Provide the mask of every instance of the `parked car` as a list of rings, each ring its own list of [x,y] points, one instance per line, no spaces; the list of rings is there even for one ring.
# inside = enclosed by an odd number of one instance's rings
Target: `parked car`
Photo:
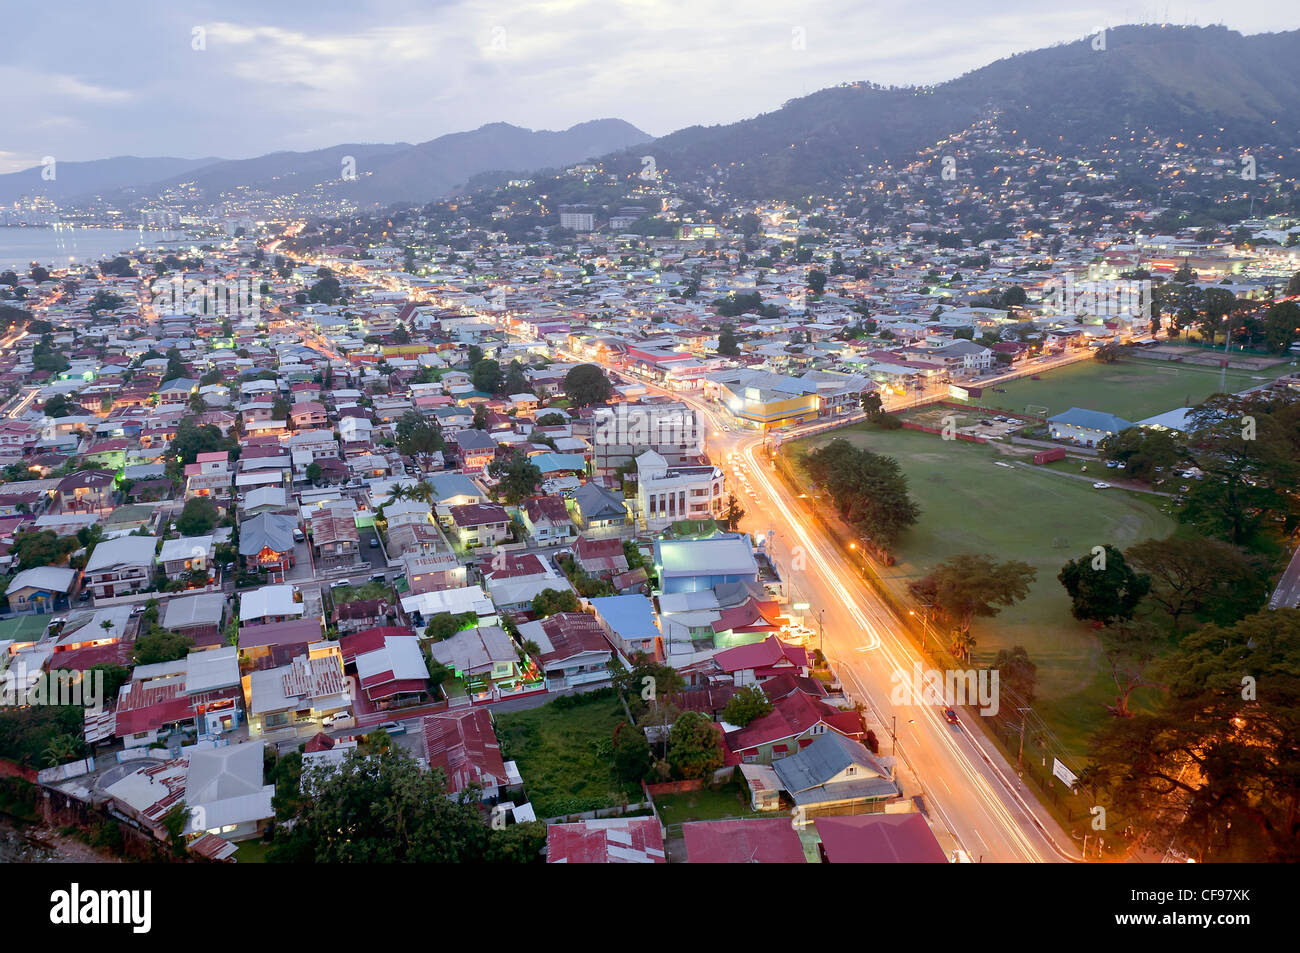
[[[1103,482],[1094,482],[1092,485],[1094,489],[1105,489],[1110,488],[1110,484]]]
[[[369,541],[369,547],[373,549],[378,548],[380,544],[377,536],[372,536]]]
[[[293,537],[295,541],[300,543],[305,541],[305,535],[300,527],[293,530]]]
[[[402,734],[406,732],[406,727],[404,723],[393,721],[388,721],[376,726],[376,730],[383,730],[390,735]]]

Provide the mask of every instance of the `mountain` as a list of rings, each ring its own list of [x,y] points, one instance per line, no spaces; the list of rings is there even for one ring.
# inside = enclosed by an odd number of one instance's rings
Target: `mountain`
[[[337,194],[362,204],[384,204],[442,197],[485,172],[508,172],[523,173],[564,166],[651,141],[652,137],[618,118],[584,122],[563,131],[534,131],[503,123],[488,124],[473,131],[443,136],[377,160],[370,169],[358,165],[357,181],[339,185]]]
[[[53,168],[54,177],[48,180],[42,176],[45,166],[39,165],[17,172],[0,175],[0,203],[9,204],[25,196],[33,197],[43,195],[57,202],[66,202],[74,198],[90,197],[129,187],[136,187],[222,162],[219,158],[188,159],[167,157],[141,158],[130,155],[105,159],[85,161],[57,161]]]
[[[1265,142],[1288,149],[1300,144],[1300,76],[1291,66],[1300,56],[1300,31],[1245,36],[1223,27],[1124,26],[1107,30],[1104,49],[1096,49],[1092,38],[1011,56],[934,87],[887,88],[868,83],[845,84],[787,102],[778,110],[733,124],[682,129],[653,142],[656,165],[675,179],[719,176],[737,194],[792,196],[836,182],[873,162],[906,160],[987,115],[1000,115],[1001,123],[1034,146],[1093,147],[1112,141],[1127,144],[1134,130],[1220,143],[1230,156]],[[605,157],[616,170],[632,172],[641,167],[641,149]]]
[[[614,118],[581,123],[563,131],[530,130],[504,123],[492,123],[471,131],[446,135],[418,144],[343,144],[306,152],[277,152],[243,160],[203,159],[196,160],[119,158],[77,163],[58,163],[54,182],[42,180],[40,166],[0,177],[0,202],[10,202],[23,195],[43,194],[65,204],[102,196],[123,205],[136,201],[145,202],[165,190],[186,184],[211,202],[235,188],[250,187],[277,196],[315,192],[324,197],[354,201],[363,206],[425,201],[446,196],[476,176],[486,173],[524,172],[567,165],[646,142],[652,138],[627,122]],[[355,178],[344,178],[345,170],[355,172]]]

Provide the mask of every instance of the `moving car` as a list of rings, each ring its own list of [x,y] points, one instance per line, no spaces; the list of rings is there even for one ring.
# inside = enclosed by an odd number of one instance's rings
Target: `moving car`
[[[947,722],[952,725],[960,725],[956,712],[951,708],[946,708],[943,713]]]

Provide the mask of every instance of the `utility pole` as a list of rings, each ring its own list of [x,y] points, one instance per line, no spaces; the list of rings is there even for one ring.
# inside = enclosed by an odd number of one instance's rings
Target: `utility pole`
[[[1023,708],[1017,708],[1017,711],[1022,715],[1020,726],[1020,740],[1018,754],[1017,764],[1018,770],[1022,764],[1025,729],[1027,718],[1027,714],[1031,709],[1027,707]]]

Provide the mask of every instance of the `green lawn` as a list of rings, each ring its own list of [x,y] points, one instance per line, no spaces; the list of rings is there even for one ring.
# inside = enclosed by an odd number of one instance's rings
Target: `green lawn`
[[[1046,416],[1052,416],[1075,407],[1111,413],[1134,422],[1185,406],[1193,406],[1221,389],[1219,369],[1159,361],[1127,360],[1108,365],[1090,360],[1045,372],[1038,381],[1025,377],[999,385],[1007,392],[998,394],[990,387],[986,387],[980,400],[973,402],[990,408],[1025,413],[1028,406],[1048,407]],[[1229,368],[1226,375],[1226,390],[1237,392],[1270,380],[1292,369],[1289,362],[1256,372]]]
[[[254,839],[240,842],[233,857],[237,863],[264,863],[266,859],[266,854],[271,845],[260,839]]]
[[[745,788],[737,782],[731,782],[716,790],[706,787],[698,791],[656,795],[654,801],[662,822],[666,827],[694,821],[771,816],[770,812],[766,815],[751,811]]]
[[[976,663],[989,663],[1000,649],[1023,645],[1038,668],[1040,713],[1067,745],[1079,752],[1086,736],[1102,722],[1111,683],[1102,674],[1100,652],[1091,629],[1071,618],[1068,598],[1055,577],[1067,560],[1088,554],[1093,546],[1109,543],[1123,549],[1140,540],[1171,535],[1176,523],[1161,511],[1158,500],[1116,490],[1093,490],[1090,483],[1030,467],[1010,468],[994,465],[1001,457],[993,447],[941,440],[938,436],[911,431],[880,431],[854,426],[799,443],[799,449],[816,447],[837,436],[897,459],[907,477],[910,493],[921,509],[921,520],[900,540],[895,567],[879,570],[900,591],[938,562],[962,552],[987,553],[999,560],[1018,559],[1037,567],[1038,574],[1028,598],[991,619],[975,622]]]
[[[640,786],[619,783],[612,770],[612,741],[614,730],[626,717],[618,699],[604,697],[565,709],[558,709],[554,702],[533,709],[496,715],[496,728],[504,759],[517,761],[526,791],[540,819],[615,806],[623,795],[631,801],[642,801]]]

